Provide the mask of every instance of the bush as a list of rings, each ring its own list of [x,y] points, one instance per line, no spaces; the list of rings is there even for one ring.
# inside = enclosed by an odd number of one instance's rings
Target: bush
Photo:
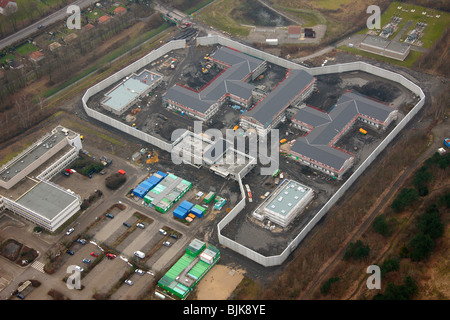
[[[436,205],[433,205],[427,209],[425,213],[419,216],[418,223],[419,230],[423,233],[430,236],[432,239],[436,239],[440,237],[444,234],[444,226],[441,220],[439,215],[439,211]]]
[[[400,266],[399,261],[398,259],[388,259],[384,261],[380,268],[381,272],[381,275],[384,277],[386,273],[399,270]]]
[[[444,206],[444,205],[448,208],[450,208],[450,192],[448,192],[439,198],[439,202],[438,202],[440,206]]]
[[[340,280],[340,278],[338,277],[333,277],[329,279],[320,287],[320,292],[325,295],[326,294],[328,294],[332,284]]]
[[[376,295],[373,299],[376,300],[410,300],[418,291],[418,287],[413,278],[409,276],[406,276],[402,285],[396,285],[392,283],[389,283],[386,288],[385,293]]]
[[[421,232],[410,240],[408,244],[409,256],[413,261],[420,261],[425,259],[429,256],[435,245],[433,239],[427,234]]]
[[[403,211],[403,210],[409,206],[419,198],[418,193],[414,188],[406,188],[402,189],[393,202],[391,206],[394,211],[399,212]]]
[[[431,172],[427,171],[427,167],[423,166],[415,173],[413,180],[413,183],[416,188],[418,192],[419,196],[425,196],[429,193],[428,188],[428,183],[432,181],[432,176]]]
[[[347,260],[353,257],[354,258],[359,260],[368,256],[370,252],[370,249],[368,245],[366,246],[365,247],[361,240],[359,240],[355,242],[357,243],[350,243],[344,255],[344,259]]]
[[[384,236],[386,236],[390,234],[388,225],[386,221],[386,217],[383,215],[379,215],[381,216],[376,217],[372,224],[374,231]]]
[[[116,190],[117,189],[124,184],[126,180],[126,176],[118,173],[116,173],[106,178],[105,183],[107,188],[112,190]]]

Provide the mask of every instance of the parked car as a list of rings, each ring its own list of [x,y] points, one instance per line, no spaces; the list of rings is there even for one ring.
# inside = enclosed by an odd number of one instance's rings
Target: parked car
[[[125,222],[122,224],[128,228],[132,227],[131,226],[129,223]]]
[[[66,235],[69,235],[73,233],[74,232],[74,228],[70,228],[66,233]]]
[[[137,223],[136,227],[137,226],[139,228],[144,229],[145,227],[146,226],[142,223]]]
[[[107,258],[112,260],[113,259],[117,256],[111,253],[107,253],[106,256]]]
[[[94,252],[91,252],[90,255],[94,257],[98,257],[98,254]]]
[[[77,242],[83,245],[87,244],[86,243],[86,240],[84,239],[77,239]]]
[[[136,273],[140,275],[144,275],[146,273],[144,271],[140,269],[136,269],[135,272]]]
[[[74,255],[74,252],[70,250],[67,250],[66,253],[68,253],[70,255]]]
[[[165,246],[170,247],[171,245],[172,244],[168,241],[164,241],[163,244]]]
[[[39,30],[43,28],[44,28],[44,24],[43,26],[42,24],[38,26],[37,29]]]
[[[89,259],[83,259],[82,262],[88,264],[92,263],[91,262],[91,260]]]
[[[162,235],[166,235],[167,233],[165,230],[161,229],[159,229],[159,231]]]
[[[111,214],[109,213],[108,212],[105,216],[112,219],[115,217]]]
[[[21,293],[18,293],[17,296],[19,298],[23,300],[24,298],[25,300],[25,296]]]
[[[178,239],[179,238],[178,235],[174,234],[172,234],[169,236],[175,239]]]
[[[132,281],[128,279],[124,281],[126,282],[125,283],[131,286],[132,284],[133,286],[133,281]]]
[[[84,269],[78,266],[75,266],[75,269],[80,272],[83,272],[84,270]]]

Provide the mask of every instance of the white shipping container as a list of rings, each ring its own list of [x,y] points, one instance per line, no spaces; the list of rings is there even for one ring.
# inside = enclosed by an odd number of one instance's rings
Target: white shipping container
[[[278,45],[278,39],[266,39],[266,44],[271,45]]]

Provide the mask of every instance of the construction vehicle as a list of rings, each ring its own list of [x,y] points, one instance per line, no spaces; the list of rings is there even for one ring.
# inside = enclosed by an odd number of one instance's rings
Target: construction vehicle
[[[362,128],[361,129],[360,127],[359,132],[365,135],[367,134],[367,131]]]
[[[280,144],[283,144],[287,142],[287,139],[282,139],[281,141],[280,139]]]

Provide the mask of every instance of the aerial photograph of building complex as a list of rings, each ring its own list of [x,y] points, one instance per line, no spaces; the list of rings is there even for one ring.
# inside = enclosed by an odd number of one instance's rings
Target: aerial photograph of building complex
[[[275,317],[280,309],[270,308],[273,300],[289,300],[288,308],[297,309],[301,300],[450,300],[449,261],[450,155],[449,91],[450,3],[443,1],[401,1],[223,0],[11,1],[0,1],[0,208],[0,299],[5,300],[117,300],[150,301],[155,308],[164,301],[175,301],[173,311],[165,305],[166,314],[230,317],[249,315]]]

